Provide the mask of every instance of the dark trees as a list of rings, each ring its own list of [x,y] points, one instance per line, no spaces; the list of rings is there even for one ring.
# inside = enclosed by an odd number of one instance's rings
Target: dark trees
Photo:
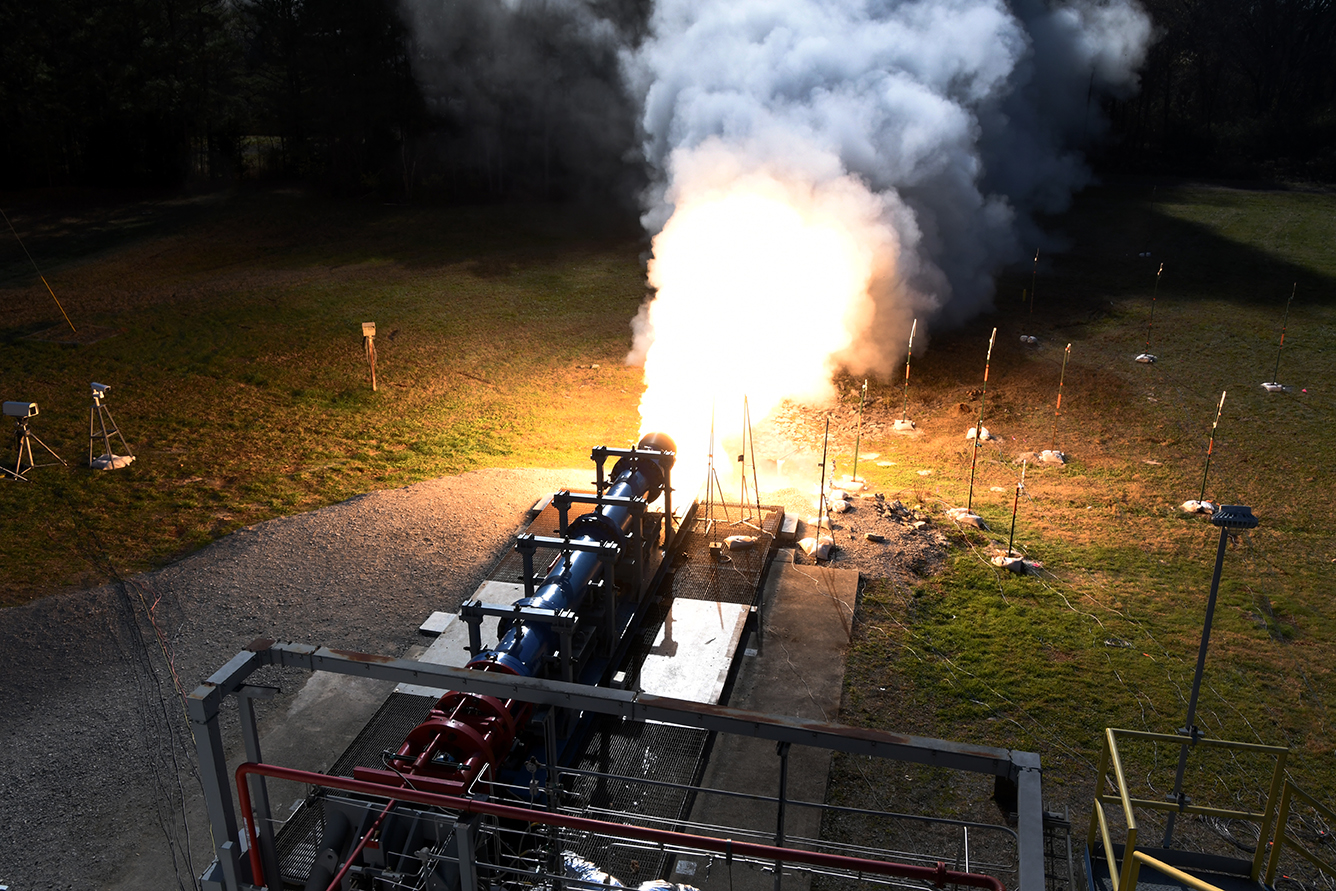
[[[1143,0],[1156,25],[1158,38],[1149,55],[1139,95],[1109,107],[1120,142],[1104,159],[1115,167],[1204,175],[1253,176],[1275,175],[1326,180],[1336,179],[1336,0]]]

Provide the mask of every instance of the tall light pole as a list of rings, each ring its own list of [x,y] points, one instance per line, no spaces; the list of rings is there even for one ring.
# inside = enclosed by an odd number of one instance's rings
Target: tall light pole
[[[1187,802],[1182,787],[1189,748],[1202,735],[1194,723],[1195,715],[1206,657],[1214,612],[1227,542],[1230,531],[1253,529],[1259,524],[1249,507],[1240,505],[1226,505],[1218,508],[1211,517],[1211,523],[1220,528],[1221,532],[1205,617],[1204,624],[1185,726],[1178,731],[1190,739],[1181,746],[1172,798],[1181,813]],[[1172,846],[1176,812],[1170,810],[1163,845],[1167,848]]]

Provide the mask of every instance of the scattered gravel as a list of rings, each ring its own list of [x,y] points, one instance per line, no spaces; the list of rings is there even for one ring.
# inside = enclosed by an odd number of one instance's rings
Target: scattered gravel
[[[238,532],[167,568],[118,583],[7,609],[0,630],[0,716],[0,786],[5,816],[0,826],[0,884],[15,889],[188,889],[213,856],[197,782],[194,748],[173,673],[187,692],[258,636],[399,656],[412,655],[416,628],[434,609],[452,610],[475,589],[508,544],[535,500],[562,487],[588,487],[589,471],[487,470],[366,495],[311,513],[269,521]],[[932,571],[942,561],[946,541],[917,507],[869,495],[835,518],[835,566],[905,581]],[[252,679],[284,691],[261,711],[261,733],[303,706],[295,698],[307,680],[303,672],[270,669]],[[763,493],[765,503],[781,503],[800,518],[815,517],[812,492],[792,489]],[[225,739],[235,740],[235,709],[224,712]]]
[[[559,488],[588,486],[590,471],[487,470],[361,496],[328,508],[243,529],[173,565],[117,584],[49,598],[5,611],[0,628],[0,789],[5,817],[0,822],[0,883],[16,891],[190,888],[213,855],[195,776],[194,747],[171,670],[187,692],[258,636],[400,656],[416,643],[414,630],[434,609],[452,609],[480,583],[538,498]],[[301,672],[275,672],[255,682],[279,686],[285,693],[266,713],[283,714],[305,679]],[[115,554],[98,555],[114,564]]]

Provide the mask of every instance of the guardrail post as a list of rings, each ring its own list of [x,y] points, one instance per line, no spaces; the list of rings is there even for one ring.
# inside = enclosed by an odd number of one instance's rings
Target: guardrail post
[[[1284,771],[1287,759],[1288,749],[1278,755],[1277,761],[1267,799],[1265,811],[1259,827],[1259,836],[1249,877],[1256,882],[1260,875],[1266,851],[1265,841],[1272,830],[1271,822],[1276,816],[1276,810],[1283,783],[1289,783],[1284,778]]]
[[[1266,885],[1272,885],[1278,867],[1280,852],[1286,840],[1286,827],[1291,796],[1293,785],[1286,779],[1283,787],[1269,859],[1266,872]],[[1260,836],[1259,841],[1259,848],[1265,847]]]
[[[1094,801],[1098,804],[1103,794],[1106,783],[1106,777],[1109,764],[1109,742],[1106,731],[1106,738],[1101,751],[1096,773],[1096,785],[1094,793]],[[1098,838],[1098,808],[1092,808],[1089,830],[1087,837],[1087,850],[1093,852]]]

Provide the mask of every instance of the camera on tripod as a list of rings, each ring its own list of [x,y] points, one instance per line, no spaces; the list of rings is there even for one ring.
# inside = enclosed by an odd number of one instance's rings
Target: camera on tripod
[[[39,414],[38,404],[33,402],[13,401],[5,401],[3,404],[3,415],[23,419],[34,417]]]

